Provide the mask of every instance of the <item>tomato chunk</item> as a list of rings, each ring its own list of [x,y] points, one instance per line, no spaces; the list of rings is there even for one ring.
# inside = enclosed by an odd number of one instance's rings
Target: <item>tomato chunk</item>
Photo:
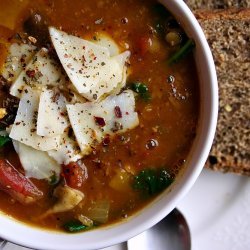
[[[136,44],[137,44],[138,51],[141,56],[144,56],[149,51],[151,46],[152,46],[152,39],[148,36],[142,36],[137,40]]]
[[[29,204],[34,202],[41,198],[42,198],[43,194],[33,183],[22,174],[15,169],[8,161],[4,159],[0,159],[0,190],[1,190],[7,193],[22,204]]]
[[[82,164],[81,166],[76,162],[72,162],[67,165],[63,165],[62,170],[63,168],[63,172],[62,174],[68,186],[69,186],[72,188],[76,188],[76,189],[81,187],[86,179],[88,178],[86,165]]]

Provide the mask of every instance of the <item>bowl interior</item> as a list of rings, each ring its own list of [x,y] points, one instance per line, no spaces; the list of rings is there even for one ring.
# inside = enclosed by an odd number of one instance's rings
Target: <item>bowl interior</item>
[[[198,132],[187,162],[188,167],[185,170],[172,186],[171,190],[167,190],[156,199],[142,211],[133,216],[127,221],[103,228],[81,234],[66,234],[39,230],[15,221],[3,215],[0,215],[0,236],[14,243],[37,249],[66,249],[64,250],[73,249],[97,249],[122,242],[136,235],[154,225],[166,216],[177,204],[180,199],[184,196],[194,183],[203,168],[211,147],[216,127],[218,102],[218,94],[216,74],[212,56],[208,45],[204,35],[196,19],[183,1],[175,0],[160,0],[160,2],[168,8],[179,22],[190,37],[194,39],[196,44],[195,55],[196,63],[199,77],[201,102]]]

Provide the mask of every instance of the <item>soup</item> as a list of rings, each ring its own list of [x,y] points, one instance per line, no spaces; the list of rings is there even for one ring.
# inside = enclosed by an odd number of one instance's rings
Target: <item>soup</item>
[[[195,137],[199,114],[199,89],[194,60],[191,51],[194,45],[168,11],[154,0],[139,1],[107,0],[99,1],[27,0],[22,2],[10,1],[1,1],[0,28],[1,102],[0,117],[1,130],[0,189],[0,209],[5,213],[23,222],[42,228],[74,232],[86,230],[124,220],[150,203],[155,196],[171,185],[183,168]]]

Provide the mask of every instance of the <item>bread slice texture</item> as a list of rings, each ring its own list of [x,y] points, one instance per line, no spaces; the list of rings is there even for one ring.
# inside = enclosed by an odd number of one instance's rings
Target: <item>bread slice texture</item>
[[[216,135],[211,152],[206,164],[206,167],[224,172],[230,172],[250,176],[250,9],[227,9],[229,10],[196,11],[195,14],[203,29],[208,41],[214,57],[218,77],[220,102],[219,103],[219,115]]]
[[[187,5],[193,10],[202,9],[221,9],[234,8],[232,7],[239,8],[249,8],[250,6],[250,1],[248,0],[186,0]]]

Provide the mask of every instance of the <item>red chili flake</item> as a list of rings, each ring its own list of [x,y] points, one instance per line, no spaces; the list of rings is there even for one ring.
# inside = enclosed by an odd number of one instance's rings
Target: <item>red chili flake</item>
[[[24,63],[25,62],[25,58],[22,56],[20,60],[21,63]]]
[[[110,143],[110,137],[105,137],[102,142],[103,146],[108,146]]]
[[[95,123],[100,126],[103,127],[106,125],[104,118],[100,117],[98,117],[94,116]]]
[[[34,78],[35,76],[35,72],[36,74],[35,70],[27,70],[26,73],[27,76],[31,78]]]
[[[117,117],[118,118],[122,118],[122,114],[121,110],[119,106],[115,106],[114,110],[116,118]]]

